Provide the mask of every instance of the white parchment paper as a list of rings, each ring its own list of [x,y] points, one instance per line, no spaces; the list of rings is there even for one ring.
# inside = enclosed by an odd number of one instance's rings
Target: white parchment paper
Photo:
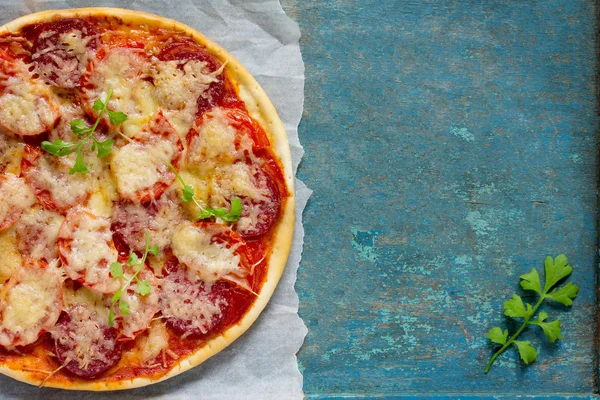
[[[201,365],[179,376],[158,384],[128,391],[99,393],[83,392],[76,393],[53,389],[39,389],[0,375],[0,399],[30,399],[34,398],[53,399],[75,398],[82,399],[116,399],[302,399],[302,378],[296,362],[296,355],[308,330],[298,316],[298,298],[294,288],[296,273],[300,260],[304,234],[301,223],[302,211],[312,192],[301,182],[296,180],[297,211],[293,245],[286,269],[277,289],[268,306],[250,330],[225,350]],[[294,171],[302,158],[303,150],[299,142],[297,129],[303,109],[304,69],[299,46],[300,31],[297,24],[288,18],[277,0],[223,0],[219,1],[199,0],[170,0],[154,1],[132,0],[0,0],[0,25],[26,14],[42,10],[101,6],[125,8],[153,13],[180,21],[199,31],[229,51],[247,68],[265,90],[275,106],[286,128],[292,150]]]

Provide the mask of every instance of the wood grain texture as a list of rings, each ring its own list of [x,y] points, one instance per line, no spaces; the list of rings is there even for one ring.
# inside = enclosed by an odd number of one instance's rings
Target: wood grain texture
[[[472,0],[353,1],[283,0],[285,10],[302,26],[302,51],[306,65],[306,104],[300,135],[306,154],[298,175],[315,193],[305,212],[305,248],[297,284],[300,295],[300,313],[310,331],[299,356],[307,396],[319,398],[361,394],[398,396],[409,393],[548,394],[555,393],[590,394],[596,389],[595,320],[596,221],[597,195],[596,2],[584,0],[514,1]],[[550,345],[540,333],[530,328],[523,337],[534,342],[540,353],[534,366],[522,366],[514,350],[503,355],[486,377],[482,370],[493,351],[484,335],[494,325],[506,326],[501,304],[518,290],[519,275],[542,266],[544,256],[566,253],[575,269],[571,279],[582,288],[573,310],[555,308],[546,310],[563,321],[564,339]]]

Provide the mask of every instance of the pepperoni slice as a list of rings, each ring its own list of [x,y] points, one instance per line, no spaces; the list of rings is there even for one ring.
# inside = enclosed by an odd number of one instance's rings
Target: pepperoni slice
[[[119,289],[120,285],[119,280],[110,276],[110,264],[118,260],[118,253],[115,247],[110,229],[110,220],[96,216],[84,210],[77,210],[68,214],[59,231],[58,242],[59,255],[64,269],[70,278],[97,292],[104,293],[112,293]]]
[[[223,310],[227,307],[228,303],[219,285],[208,286],[203,282],[190,279],[190,275],[184,266],[176,266],[166,277],[159,279],[160,293],[159,307],[168,324],[179,333],[185,336],[206,336],[216,329],[223,318]]]
[[[29,263],[15,273],[3,287],[0,293],[0,346],[21,346],[35,342],[42,333],[51,329],[58,320],[62,306],[62,280],[58,269],[41,262]]]
[[[172,241],[173,253],[178,261],[197,273],[198,278],[207,283],[212,284],[221,279],[234,280],[238,281],[246,276],[250,270],[247,246],[240,236],[224,225],[207,222],[200,222],[193,225],[189,224],[183,225],[175,234]]]
[[[55,353],[59,361],[73,374],[83,378],[90,379],[98,376],[117,364],[121,356],[122,347],[117,340],[117,330],[108,326],[107,319],[103,319],[90,307],[85,304],[81,304],[68,309],[62,316],[52,331],[52,336],[55,342]]]
[[[108,105],[108,110],[123,112],[128,116],[128,120],[117,127],[127,136],[131,137],[139,132],[140,127],[149,122],[157,110],[153,100],[154,85],[148,80],[150,76],[151,64],[144,50],[126,47],[116,47],[114,48],[104,48],[98,51],[96,58],[89,64],[87,70],[82,79],[81,93],[83,106],[87,113],[95,119],[98,112],[92,108],[94,103],[97,99],[105,99],[109,90],[114,90]],[[107,125],[109,121],[108,115],[102,117]]]
[[[111,228],[118,240],[137,252],[143,252],[145,248],[145,233],[149,231],[150,243],[158,246],[162,252],[171,245],[171,239],[174,232],[184,219],[180,200],[176,190],[165,194],[155,201],[143,204],[126,201],[116,202],[113,211],[112,224]]]
[[[126,338],[133,339],[140,333],[147,329],[154,316],[158,310],[159,297],[158,288],[158,281],[152,272],[148,268],[144,267],[137,276],[140,281],[149,281],[151,286],[151,290],[149,294],[143,296],[136,292],[137,282],[132,282],[122,296],[122,300],[128,304],[129,308],[129,314],[124,316],[118,308],[115,311],[115,321],[119,328],[119,335]]]
[[[137,202],[144,202],[159,198],[164,191],[175,181],[175,174],[168,168],[168,163],[178,166],[183,146],[178,134],[160,111],[156,118],[148,125],[129,143],[119,149],[114,155],[111,162],[111,167],[117,182],[117,188],[122,197]]]
[[[207,72],[214,73],[221,68],[221,63],[203,48],[190,40],[171,43],[163,48],[158,57],[161,61],[180,61],[187,62],[194,60],[206,63]],[[197,113],[200,115],[217,104],[223,99],[225,90],[224,79],[222,71],[205,91],[197,98]]]
[[[69,156],[59,157],[48,154],[38,148],[26,145],[21,164],[22,174],[26,181],[33,189],[40,203],[49,208],[62,212],[66,211],[75,206],[84,202],[89,196],[92,189],[92,178],[83,174],[68,174],[74,163],[73,155]]]
[[[71,89],[79,87],[81,79],[89,61],[95,53],[98,43],[97,39],[98,33],[93,25],[82,19],[68,18],[63,18],[49,22],[36,25],[37,36],[33,44],[33,52],[32,59],[37,71],[43,78],[46,83],[64,89]]]
[[[14,224],[19,218],[23,211],[35,203],[35,195],[23,179],[17,177],[11,174],[2,174],[0,177],[0,230],[6,229]]]
[[[49,262],[58,259],[58,253],[57,242],[59,229],[65,218],[56,212],[36,206],[24,212],[16,225],[16,241],[18,249],[23,258],[33,260],[42,260]]]
[[[264,195],[260,198],[242,197],[242,215],[232,228],[245,239],[254,239],[264,235],[271,230],[280,213],[281,207],[281,199],[280,192],[276,183],[269,173],[260,168],[254,177],[256,186],[262,189]]]

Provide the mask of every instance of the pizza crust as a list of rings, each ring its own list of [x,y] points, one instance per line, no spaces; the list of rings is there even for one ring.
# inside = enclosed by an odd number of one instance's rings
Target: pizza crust
[[[257,298],[246,314],[239,322],[208,342],[205,346],[188,356],[180,359],[176,365],[166,374],[157,379],[145,378],[117,381],[87,381],[76,379],[68,383],[46,382],[43,386],[74,390],[102,391],[130,389],[144,386],[162,381],[195,367],[222,350],[243,334],[256,320],[267,304],[277,285],[285,267],[292,242],[295,218],[294,180],[291,157],[286,131],[274,107],[264,91],[248,71],[235,58],[222,48],[195,30],[179,22],[152,14],[136,11],[114,8],[82,8],[66,10],[50,10],[24,16],[8,23],[0,28],[0,34],[19,31],[24,26],[49,20],[53,17],[115,16],[127,23],[144,24],[182,31],[204,46],[222,62],[226,62],[225,71],[239,86],[239,96],[244,102],[250,116],[260,123],[270,139],[273,151],[281,161],[285,181],[289,192],[278,225],[274,228],[275,238],[265,281]],[[20,381],[34,385],[42,385],[45,374],[10,367],[3,364],[0,368],[0,373]]]

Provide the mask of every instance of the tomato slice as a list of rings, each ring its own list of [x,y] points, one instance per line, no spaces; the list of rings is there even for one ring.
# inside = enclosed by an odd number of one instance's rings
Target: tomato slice
[[[0,230],[6,229],[13,225],[19,218],[24,211],[35,203],[35,196],[32,190],[23,179],[11,174],[2,174],[0,177]]]
[[[73,158],[75,155],[60,157],[45,153],[40,148],[26,145],[21,162],[21,173],[25,180],[33,189],[37,198],[46,207],[61,212],[65,212],[75,206],[84,202],[91,195],[93,180],[88,175],[80,174],[69,174],[74,162]]]
[[[162,194],[174,181],[176,176],[169,168],[168,163],[178,167],[183,146],[178,134],[160,111],[154,120],[135,136],[133,140],[116,151],[111,161],[111,167],[117,182],[117,188],[122,197],[137,202],[145,202],[159,198]]]
[[[43,332],[48,331],[55,325],[59,317],[62,306],[62,297],[63,287],[61,275],[58,269],[43,262],[32,262],[25,265],[14,274],[2,288],[0,294],[0,346],[18,346],[27,345],[35,342]]]
[[[75,210],[68,214],[59,231],[58,242],[59,255],[64,269],[70,278],[81,283],[92,290],[102,293],[112,293],[118,290],[121,284],[120,280],[110,276],[110,265],[118,260],[118,253],[113,242],[109,219],[96,216],[84,210]]]

